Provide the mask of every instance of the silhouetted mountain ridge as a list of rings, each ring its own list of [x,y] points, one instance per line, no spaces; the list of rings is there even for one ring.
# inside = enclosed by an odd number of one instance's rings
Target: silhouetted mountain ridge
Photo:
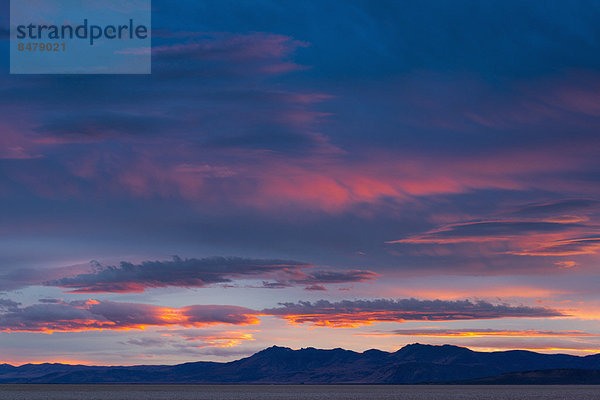
[[[373,349],[361,353],[339,348],[326,350],[311,348],[295,350],[286,347],[272,346],[249,357],[227,363],[211,362],[194,362],[176,365],[109,367],[56,364],[28,364],[18,367],[5,364],[0,365],[0,383],[167,383],[198,384],[205,383],[234,384],[332,384],[342,383],[365,384],[397,384],[469,382],[486,379],[491,383],[516,383],[536,380],[541,383],[548,379],[566,384],[570,381],[599,383],[600,354],[582,357],[562,354],[543,354],[527,351],[477,352],[466,348],[449,345],[440,346],[412,344],[391,353]]]

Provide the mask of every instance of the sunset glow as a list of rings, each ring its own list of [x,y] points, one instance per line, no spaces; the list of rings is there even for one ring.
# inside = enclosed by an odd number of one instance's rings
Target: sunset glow
[[[525,1],[515,4],[328,0],[311,2],[235,1],[152,0],[152,47],[127,49],[152,55],[152,74],[9,74],[9,2],[0,0],[1,89],[0,100],[0,363],[57,362],[108,365],[163,364],[240,359],[270,346],[396,350],[409,343],[451,344],[484,351],[521,349],[576,354],[600,353],[600,52],[596,51],[600,10],[591,3]]]

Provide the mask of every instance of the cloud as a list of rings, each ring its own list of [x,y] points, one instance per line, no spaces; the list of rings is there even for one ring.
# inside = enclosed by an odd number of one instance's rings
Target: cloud
[[[190,355],[201,356],[230,357],[236,356],[238,359],[241,355],[242,357],[250,356],[263,349],[261,348],[248,348],[246,347],[242,348],[234,347],[206,347],[198,349],[187,347],[183,347],[179,349],[180,353],[189,357]]]
[[[257,324],[258,320],[256,317],[257,313],[247,308],[235,306],[211,305],[195,305],[182,308],[181,311],[184,316],[186,322],[193,326],[202,326],[207,324],[227,324],[240,325]]]
[[[380,322],[474,320],[508,318],[542,318],[567,316],[560,311],[542,307],[513,306],[506,304],[493,304],[483,301],[472,302],[468,300],[456,301],[405,299],[346,300],[337,302],[322,300],[316,302],[280,303],[279,307],[259,311],[239,306],[223,305],[194,305],[178,308],[163,307],[147,304],[104,301],[90,299],[86,301],[39,303],[23,307],[9,300],[4,302],[0,314],[0,331],[13,332],[39,332],[44,333],[101,330],[142,330],[150,327],[199,328],[221,324],[241,326],[260,324],[259,316],[273,316],[287,320],[294,324],[308,323],[314,326],[352,327]],[[251,332],[243,332],[222,336],[214,332],[191,331],[184,333],[180,331],[166,331],[165,336],[172,335],[184,338],[188,342],[203,341],[210,345],[233,345],[240,340],[253,340]],[[141,342],[136,345],[149,345]]]
[[[565,269],[574,268],[578,266],[578,263],[574,261],[558,261],[553,264],[560,266],[558,267]]]
[[[17,310],[21,303],[15,302],[9,299],[0,299],[0,311],[6,311],[11,312]]]
[[[142,338],[138,339],[131,339],[125,342],[124,344],[143,347],[162,347],[166,345],[167,343],[164,339],[146,338]]]
[[[294,283],[303,284],[310,284],[308,285],[316,284],[339,283],[362,282],[370,280],[379,275],[370,271],[357,270],[339,271],[328,271],[317,271],[313,273],[307,273],[305,278],[293,280]]]
[[[539,337],[535,338],[479,338],[472,340],[465,338],[458,338],[453,340],[453,344],[486,351],[511,350],[519,349],[540,352],[560,353],[583,354],[589,353],[596,354],[600,351],[600,344],[596,342],[583,340],[581,338],[567,339],[544,337],[546,338]]]
[[[278,288],[300,285],[308,285],[359,282],[373,279],[378,275],[373,272],[360,270],[338,271],[321,270],[305,272],[304,269],[311,268],[311,264],[299,261],[267,259],[253,259],[234,257],[216,257],[197,259],[184,259],[175,256],[172,261],[147,261],[137,264],[122,261],[119,266],[100,267],[97,271],[45,282],[46,286],[55,286],[68,289],[75,293],[132,292],[142,292],[149,288],[161,288],[171,286],[189,288],[199,288],[221,283],[231,283],[235,279],[254,279],[271,278],[276,282],[264,282],[263,287]]]
[[[555,217],[551,219],[503,220],[468,222],[449,225],[403,239],[385,242],[392,244],[425,245],[447,245],[475,243],[502,244],[504,248],[497,248],[492,252],[515,255],[538,256],[568,256],[590,254],[596,254],[600,249],[600,231],[597,225],[588,222],[587,218],[566,215]],[[527,213],[541,212],[545,213],[551,210],[570,209],[574,206],[590,205],[594,202],[577,202],[554,204],[548,204],[528,209]]]
[[[189,60],[197,58],[207,60],[223,60],[243,62],[251,62],[256,60],[281,58],[287,56],[299,47],[308,47],[308,43],[295,40],[289,36],[267,33],[234,34],[225,32],[215,33],[209,33],[197,32],[189,42],[166,46],[153,46],[153,55],[159,58],[177,58]]]
[[[240,345],[255,341],[254,334],[258,330],[239,330],[231,331],[187,329],[182,330],[169,328],[164,330],[156,330],[160,337],[145,337],[130,339],[124,342],[118,343],[128,346],[135,346],[145,348],[151,348],[152,355],[158,355],[181,354],[187,356],[196,356],[213,355],[221,357],[226,357],[234,355],[250,355],[260,350],[259,348],[255,350],[247,347],[240,348]]]
[[[42,157],[37,148],[31,144],[31,140],[27,136],[21,124],[7,121],[0,122],[0,131],[2,131],[2,135],[0,135],[0,160],[33,160]]]
[[[176,330],[164,330],[160,338],[145,337],[137,339],[130,339],[122,344],[132,345],[142,347],[164,347],[168,346],[180,350],[188,349],[193,350],[211,347],[216,348],[227,348],[236,347],[247,341],[254,341],[253,333],[257,331],[228,331],[198,330],[194,329]]]
[[[324,286],[320,285],[310,285],[305,288],[305,290],[310,291],[325,291],[327,290]]]
[[[293,39],[292,37],[277,34],[258,32],[243,34],[237,34],[225,32],[190,32],[183,34],[188,40],[182,43],[177,37],[177,32],[162,32],[162,38],[170,43],[153,46],[152,50],[153,60],[153,68],[163,76],[177,73],[180,76],[211,76],[215,77],[238,76],[253,74],[264,74],[269,75],[286,73],[307,68],[288,59],[298,48],[308,47],[309,43]]]
[[[256,312],[244,307],[221,305],[197,305],[179,308],[172,308],[136,303],[127,303],[93,300],[52,303],[40,303],[24,307],[11,307],[0,314],[0,331],[15,332],[39,332],[43,333],[62,332],[74,332],[96,330],[121,330],[144,329],[148,327],[202,327],[220,324],[239,325],[250,325],[259,323]]]
[[[495,305],[484,301],[459,300],[455,301],[404,299],[393,300],[383,299],[376,300],[348,300],[337,302],[322,300],[316,302],[280,303],[280,307],[263,310],[263,314],[276,316],[287,320],[293,324],[301,324],[308,323],[315,326],[352,327],[380,322],[432,321],[471,320],[509,318],[544,318],[566,316],[561,311],[541,307],[513,306],[506,304],[499,304]]]
[[[82,143],[100,141],[113,137],[139,136],[145,139],[149,136],[167,132],[169,128],[175,121],[165,117],[153,115],[147,113],[141,114],[110,112],[103,113],[57,116],[53,116],[44,122],[34,130],[43,137],[36,139],[36,143]]]
[[[53,304],[57,304],[62,302],[62,300],[55,298],[45,298],[43,299],[39,299],[38,302],[40,303]]]
[[[41,285],[44,281],[51,280],[80,273],[89,270],[89,266],[75,265],[66,267],[38,269],[26,268],[7,268],[3,271],[0,271],[0,290],[10,291],[29,286],[37,285]]]
[[[328,284],[353,283],[369,281],[374,279],[380,275],[372,271],[360,270],[334,271],[324,270],[312,272],[299,271],[297,277],[288,280],[282,279],[275,282],[263,282],[263,287],[268,288],[278,288],[289,287],[299,285],[306,285],[305,290],[327,290],[323,285]]]
[[[182,348],[192,348],[196,349],[210,347],[218,347],[222,348],[229,347],[235,347],[247,341],[255,341],[253,334],[258,331],[217,331],[186,329],[188,330],[170,331],[169,335],[177,336],[185,340],[184,344],[179,343],[174,345],[175,347]]]
[[[594,254],[600,251],[600,237],[589,237],[585,238],[577,238],[554,241],[555,242],[543,242],[534,247],[530,247],[519,251],[514,251],[510,254],[537,256],[569,256],[589,254]]]
[[[72,289],[73,292],[87,293],[100,292],[142,292],[148,288],[155,288],[172,286],[187,287],[202,287],[213,284],[231,282],[233,277],[242,278],[260,277],[270,273],[294,271],[309,267],[307,263],[285,260],[250,259],[233,257],[217,257],[197,259],[184,259],[177,257],[170,261],[147,261],[137,264],[122,261],[119,266],[106,266],[93,273],[83,274],[68,278],[63,278],[47,282],[46,285]]]
[[[530,216],[551,215],[576,212],[587,211],[600,205],[600,201],[593,199],[577,198],[575,199],[567,199],[556,201],[530,204],[519,209],[512,214],[522,216]]]
[[[424,234],[404,239],[387,242],[390,243],[449,243],[472,242],[480,242],[505,239],[517,236],[561,232],[575,228],[583,228],[582,224],[538,221],[511,220],[513,221],[491,221],[471,222],[455,224],[431,231]]]
[[[600,334],[594,334],[581,331],[558,331],[536,330],[509,330],[487,329],[400,329],[402,330],[383,331],[355,334],[366,336],[404,336],[427,337],[442,337],[446,338],[463,337],[555,337],[599,337]]]

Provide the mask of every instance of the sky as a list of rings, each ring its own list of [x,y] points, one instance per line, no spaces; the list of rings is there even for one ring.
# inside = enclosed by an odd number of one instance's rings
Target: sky
[[[583,355],[600,353],[600,134],[600,3],[592,1],[429,1],[417,2],[350,0],[291,1],[261,0],[152,1],[152,75],[9,75],[8,0],[0,0],[0,363],[58,362],[103,365],[168,364],[203,360],[232,361],[270,346],[395,350],[409,343],[454,344],[480,351],[519,349]]]

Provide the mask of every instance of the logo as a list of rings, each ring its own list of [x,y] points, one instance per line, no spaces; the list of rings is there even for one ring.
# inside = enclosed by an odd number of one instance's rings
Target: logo
[[[10,41],[10,74],[151,74],[151,4],[149,0],[11,0]]]

